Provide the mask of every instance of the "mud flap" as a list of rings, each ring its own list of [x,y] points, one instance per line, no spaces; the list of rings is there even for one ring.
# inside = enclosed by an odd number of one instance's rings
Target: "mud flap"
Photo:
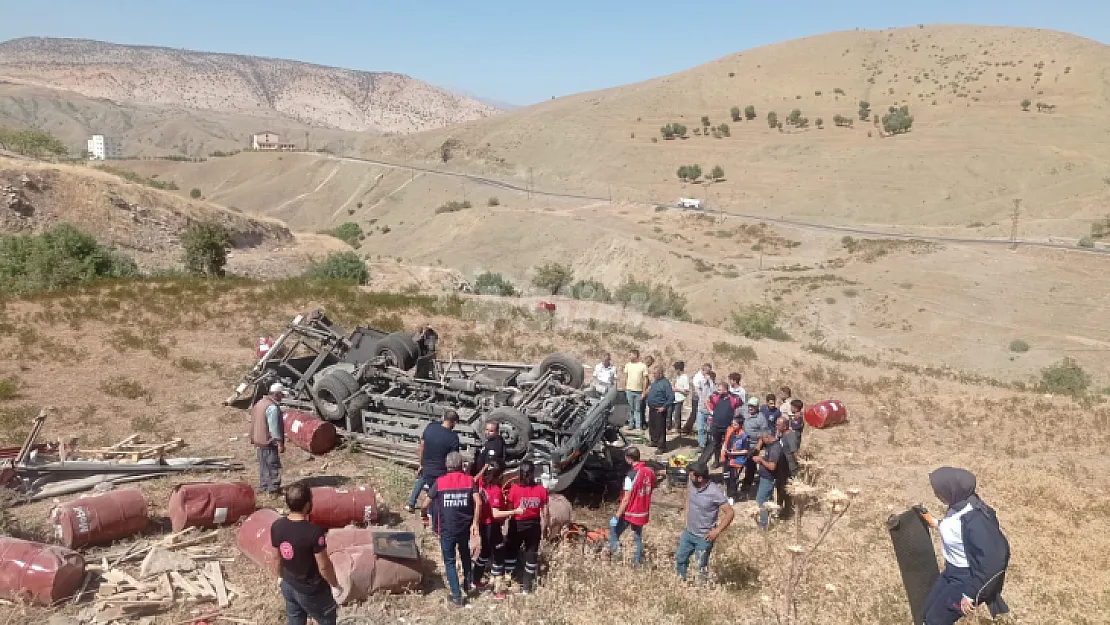
[[[932,587],[940,573],[929,526],[915,507],[888,518],[887,523],[904,587],[906,591],[914,624],[919,625],[924,621],[925,602]]]

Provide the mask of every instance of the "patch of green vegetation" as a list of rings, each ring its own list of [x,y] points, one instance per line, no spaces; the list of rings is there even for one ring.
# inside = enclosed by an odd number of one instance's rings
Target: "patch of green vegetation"
[[[230,230],[222,224],[211,221],[192,223],[182,237],[182,245],[184,249],[184,263],[186,271],[193,274],[214,277],[223,276],[227,262],[228,251],[232,246],[232,239]]]
[[[686,298],[667,285],[638,281],[632,278],[626,278],[613,294],[613,300],[627,306],[653,317],[668,317],[680,320],[689,320],[690,316],[686,309],[687,302]]]
[[[339,252],[330,254],[322,261],[311,264],[301,276],[307,279],[358,285],[363,285],[369,282],[370,276],[369,271],[361,258],[355,252]]]
[[[538,288],[553,295],[558,294],[570,285],[574,277],[574,272],[570,265],[556,262],[549,262],[536,268],[535,276],[532,279],[532,285]]]
[[[1056,394],[1067,395],[1077,398],[1084,395],[1092,382],[1091,376],[1072,358],[1066,358],[1061,361],[1042,370],[1039,388],[1042,392]]]
[[[731,326],[733,331],[751,340],[769,339],[779,341],[789,341],[793,339],[778,324],[781,310],[773,306],[761,304],[752,304],[733,312],[731,316]]]
[[[435,214],[441,214],[445,213],[458,212],[472,207],[470,200],[465,200],[461,202],[455,200],[451,200],[443,204],[435,209]]]
[[[757,354],[753,347],[749,346],[740,346],[725,342],[715,342],[713,345],[713,353],[726,359],[732,362],[739,362],[747,364],[757,360]]]
[[[360,225],[354,222],[346,222],[336,227],[328,230],[320,232],[323,234],[330,235],[345,242],[352,247],[356,249],[360,247],[360,241],[363,235],[363,232]]]
[[[473,284],[473,288],[476,293],[487,295],[492,295],[512,297],[519,294],[514,284],[499,273],[487,272],[477,275]]]
[[[95,169],[117,176],[127,181],[157,189],[171,191],[180,189],[173,181],[164,181],[153,178],[144,177],[135,172],[106,165],[96,165]]]
[[[1029,352],[1030,346],[1027,342],[1023,340],[1018,339],[1012,341],[1009,345],[1010,351],[1016,353],[1024,353]]]
[[[18,397],[21,383],[17,375],[12,375],[0,380],[0,401],[11,400]]]
[[[37,235],[0,235],[0,292],[25,293],[40,291],[53,291],[80,283],[107,278],[124,278],[138,275],[137,266],[132,259],[98,244],[95,239],[69,224],[61,223]]]

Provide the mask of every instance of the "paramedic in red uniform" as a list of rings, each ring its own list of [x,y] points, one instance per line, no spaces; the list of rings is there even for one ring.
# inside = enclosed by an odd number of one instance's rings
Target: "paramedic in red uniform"
[[[432,511],[433,529],[439,536],[445,571],[450,589],[452,603],[462,607],[466,602],[464,592],[468,594],[472,588],[472,568],[470,540],[477,539],[479,533],[477,513],[481,506],[481,500],[476,483],[472,477],[463,471],[463,457],[457,450],[446,455],[445,462],[447,473],[436,480],[429,490]],[[456,549],[463,569],[463,583],[461,589],[456,568]]]
[[[525,459],[518,468],[519,482],[511,487],[508,496],[509,504],[515,513],[511,519],[506,543],[505,570],[510,584],[522,547],[524,552],[524,574],[522,580],[522,594],[530,594],[538,568],[538,556],[543,527],[548,525],[548,493],[544,486],[536,482],[534,463]]]
[[[505,599],[505,594],[502,586],[505,540],[502,530],[503,521],[519,511],[506,509],[506,502],[502,488],[501,481],[504,465],[498,460],[487,460],[481,473],[478,478],[479,493],[481,498],[481,508],[479,514],[479,530],[481,542],[480,552],[475,565],[473,575],[476,589],[481,590],[488,586],[483,577],[488,570],[492,583],[492,590],[496,599]]]
[[[655,482],[655,473],[640,458],[640,451],[635,447],[629,447],[625,453],[626,459],[632,466],[624,481],[623,496],[615,515],[610,521],[610,530],[609,541],[611,554],[618,555],[620,547],[620,537],[626,529],[631,528],[633,533],[635,548],[632,564],[635,568],[640,565],[643,552],[642,532],[649,519],[652,492]]]

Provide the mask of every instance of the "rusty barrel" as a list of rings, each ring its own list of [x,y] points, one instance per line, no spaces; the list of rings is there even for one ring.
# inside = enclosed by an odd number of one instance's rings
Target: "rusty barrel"
[[[337,599],[339,603],[346,604],[361,601],[376,593],[383,592],[398,594],[420,589],[422,585],[422,567],[419,558],[412,559],[378,556],[374,551],[374,546],[349,546],[330,554],[333,565],[342,593]]]
[[[322,420],[307,412],[291,409],[283,410],[284,431],[287,440],[293,442],[297,447],[316,455],[328,453],[335,448],[338,438],[336,428],[332,423]]]
[[[561,495],[553,495],[549,496],[548,509],[549,524],[548,529],[548,537],[553,539],[558,538],[564,528],[572,522],[573,518],[573,510],[572,506],[567,498]]]
[[[373,542],[373,535],[376,530],[373,528],[342,527],[332,529],[326,532],[327,548],[329,554],[349,547],[371,545]]]
[[[237,545],[241,552],[257,565],[275,577],[279,575],[279,561],[277,553],[271,543],[271,525],[282,516],[276,511],[269,508],[264,508],[256,511],[243,522],[237,533],[236,539]]]
[[[312,505],[308,520],[325,529],[338,528],[350,525],[367,525],[377,521],[379,515],[374,488],[368,486],[339,487],[311,487]]]
[[[840,401],[835,399],[830,399],[813,404],[805,410],[804,417],[806,424],[819,429],[837,425],[846,421],[848,414],[846,406]]]
[[[147,503],[140,489],[131,488],[111,491],[102,494],[85,497],[59,505],[51,515],[57,540],[66,547],[75,548],[92,545],[103,545],[141,532],[147,528],[149,521],[149,512]]]
[[[38,605],[49,606],[61,600],[71,597],[78,592],[85,575],[85,560],[79,553],[67,548],[26,541],[8,537],[0,537],[0,598],[11,601],[29,601]]]
[[[245,482],[221,483],[206,482],[183,484],[175,488],[171,495],[169,506],[169,515],[174,533],[189,527],[211,528],[235,523],[240,519],[253,513],[255,509],[255,495],[252,486]]]

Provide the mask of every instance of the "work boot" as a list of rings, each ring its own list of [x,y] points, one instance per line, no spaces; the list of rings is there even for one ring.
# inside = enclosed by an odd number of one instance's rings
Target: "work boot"
[[[493,579],[492,585],[493,595],[495,599],[502,600],[506,599],[506,594],[502,586],[502,578],[499,576]]]

